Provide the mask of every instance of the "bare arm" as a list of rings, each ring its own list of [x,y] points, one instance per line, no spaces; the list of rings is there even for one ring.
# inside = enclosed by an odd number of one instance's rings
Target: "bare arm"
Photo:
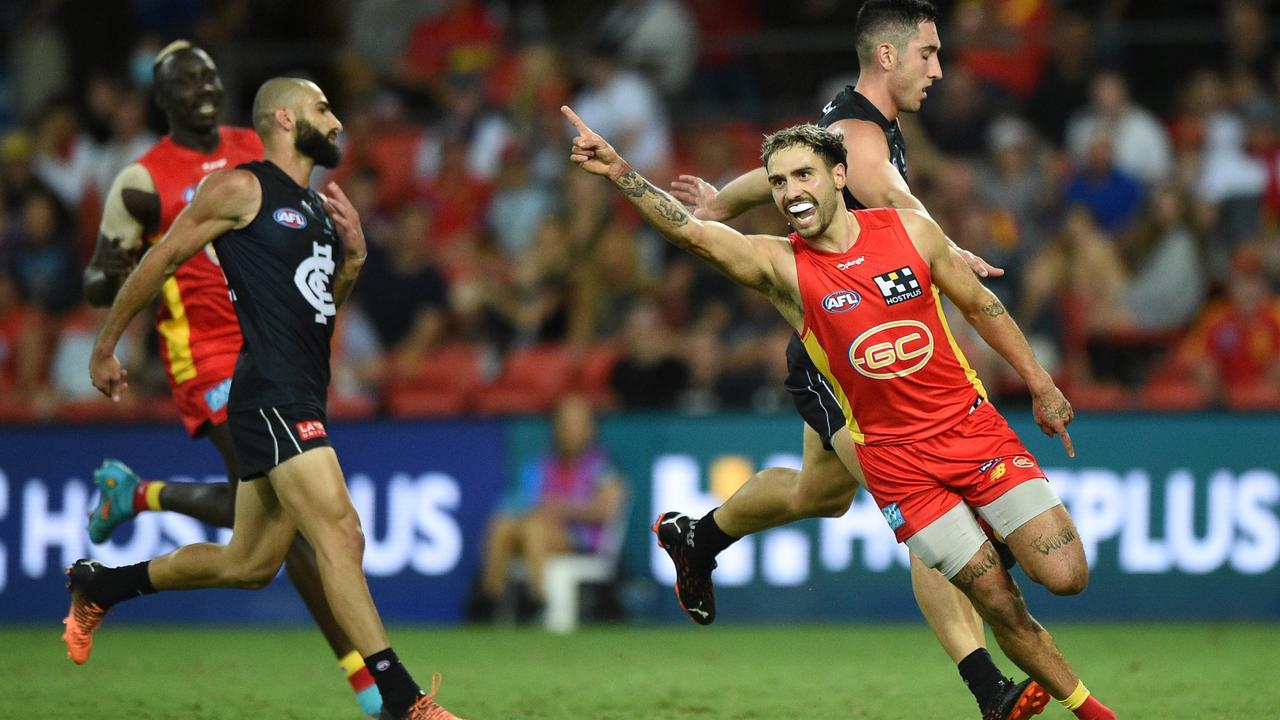
[[[84,295],[87,302],[93,307],[105,307],[110,305],[120,287],[144,250],[143,245],[147,236],[154,231],[159,219],[159,200],[152,178],[142,165],[135,163],[128,166],[118,174],[107,194],[94,253],[83,274]]]
[[[671,185],[671,192],[674,197],[692,208],[695,217],[702,220],[726,221],[771,201],[771,194],[766,171],[762,166],[737,177],[719,190],[699,177],[681,174]]]
[[[1074,457],[1074,450],[1066,426],[1073,418],[1073,410],[1049,374],[1037,360],[1025,337],[997,297],[978,281],[958,253],[947,242],[940,228],[925,214],[908,210],[899,213],[910,238],[922,257],[928,262],[934,283],[956,306],[987,343],[1009,362],[1027,384],[1033,398],[1033,412],[1038,425],[1049,436],[1060,435],[1069,456]]]
[[[339,237],[344,247],[344,257],[342,265],[336,270],[333,289],[335,306],[340,308],[349,296],[360,271],[367,257],[367,248],[362,227],[358,213],[349,199],[335,182],[330,182],[327,187],[328,192],[325,196],[325,209],[336,225]]]
[[[257,213],[261,202],[261,189],[255,177],[247,171],[231,170],[213,173],[203,181],[191,203],[176,219],[167,234],[148,252],[120,289],[96,339],[90,363],[91,378],[94,386],[116,401],[126,385],[124,372],[114,354],[114,349],[122,333],[134,316],[150,303],[167,279],[186,260],[216,238],[232,230],[247,225]]]
[[[758,290],[767,296],[794,327],[803,326],[803,316],[799,300],[798,282],[794,277],[794,263],[790,263],[791,251],[785,239],[760,235],[746,236],[719,222],[701,220],[691,214],[680,202],[657,188],[631,168],[609,143],[586,127],[571,109],[562,106],[562,111],[581,133],[574,140],[570,158],[587,172],[608,178],[649,223],[675,245],[703,259],[737,283]]]
[[[915,210],[929,216],[928,211],[920,200],[914,196],[902,175],[892,163],[883,130],[879,125],[868,121],[845,119],[832,124],[830,129],[843,136],[848,161],[847,179],[849,191],[865,206]],[[973,273],[983,277],[1004,275],[1003,269],[992,266],[976,255],[956,245],[949,237],[945,241],[961,256]]]

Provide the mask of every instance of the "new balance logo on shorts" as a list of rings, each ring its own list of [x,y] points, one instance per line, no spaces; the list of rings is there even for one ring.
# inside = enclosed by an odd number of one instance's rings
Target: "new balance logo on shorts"
[[[875,276],[874,280],[879,288],[887,305],[892,305],[921,296],[923,291],[910,267],[905,267],[880,275]]]
[[[296,424],[297,433],[299,438],[304,441],[328,436],[326,430],[322,422],[313,420],[314,421],[301,421]]]

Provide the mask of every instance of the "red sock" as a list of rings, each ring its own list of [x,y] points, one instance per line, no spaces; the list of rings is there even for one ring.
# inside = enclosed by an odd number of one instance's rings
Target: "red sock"
[[[138,483],[133,494],[133,512],[136,514],[149,510],[147,498],[147,491],[152,481],[145,480]]]
[[[1118,720],[1115,713],[1099,701],[1094,696],[1090,695],[1080,707],[1073,711],[1076,717],[1082,720]]]

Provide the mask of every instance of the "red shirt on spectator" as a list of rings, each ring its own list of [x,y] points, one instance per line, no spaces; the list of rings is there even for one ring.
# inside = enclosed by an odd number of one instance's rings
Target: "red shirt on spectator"
[[[487,73],[501,58],[503,28],[481,3],[474,0],[457,0],[441,13],[418,23],[411,33],[404,50],[404,64],[411,77],[422,80],[431,80],[450,73]]]
[[[1221,384],[1225,386],[1254,384],[1265,379],[1266,375],[1280,360],[1280,301],[1274,297],[1250,311],[1225,300],[1219,300],[1209,306],[1194,326],[1183,347],[1184,360],[1193,363],[1207,359],[1216,366]]]

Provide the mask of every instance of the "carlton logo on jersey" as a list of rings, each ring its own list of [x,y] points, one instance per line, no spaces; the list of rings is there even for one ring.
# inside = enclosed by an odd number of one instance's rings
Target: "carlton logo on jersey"
[[[304,229],[307,225],[307,220],[304,214],[298,210],[291,208],[280,208],[275,211],[272,218],[280,225],[293,229]]]
[[[923,368],[932,357],[934,350],[934,339],[930,330],[925,324],[914,320],[897,320],[881,324],[864,332],[854,340],[849,349],[849,361],[857,372],[869,378],[883,380],[905,377]]]
[[[317,311],[314,319],[316,323],[327,324],[327,318],[336,316],[336,307],[331,293],[328,288],[336,265],[332,258],[332,246],[313,241],[313,255],[303,260],[296,269],[294,278],[296,286],[306,301]]]
[[[825,311],[832,313],[841,313],[849,311],[857,307],[861,301],[861,296],[856,292],[851,290],[841,289],[830,293],[823,298],[822,302],[822,306]]]

